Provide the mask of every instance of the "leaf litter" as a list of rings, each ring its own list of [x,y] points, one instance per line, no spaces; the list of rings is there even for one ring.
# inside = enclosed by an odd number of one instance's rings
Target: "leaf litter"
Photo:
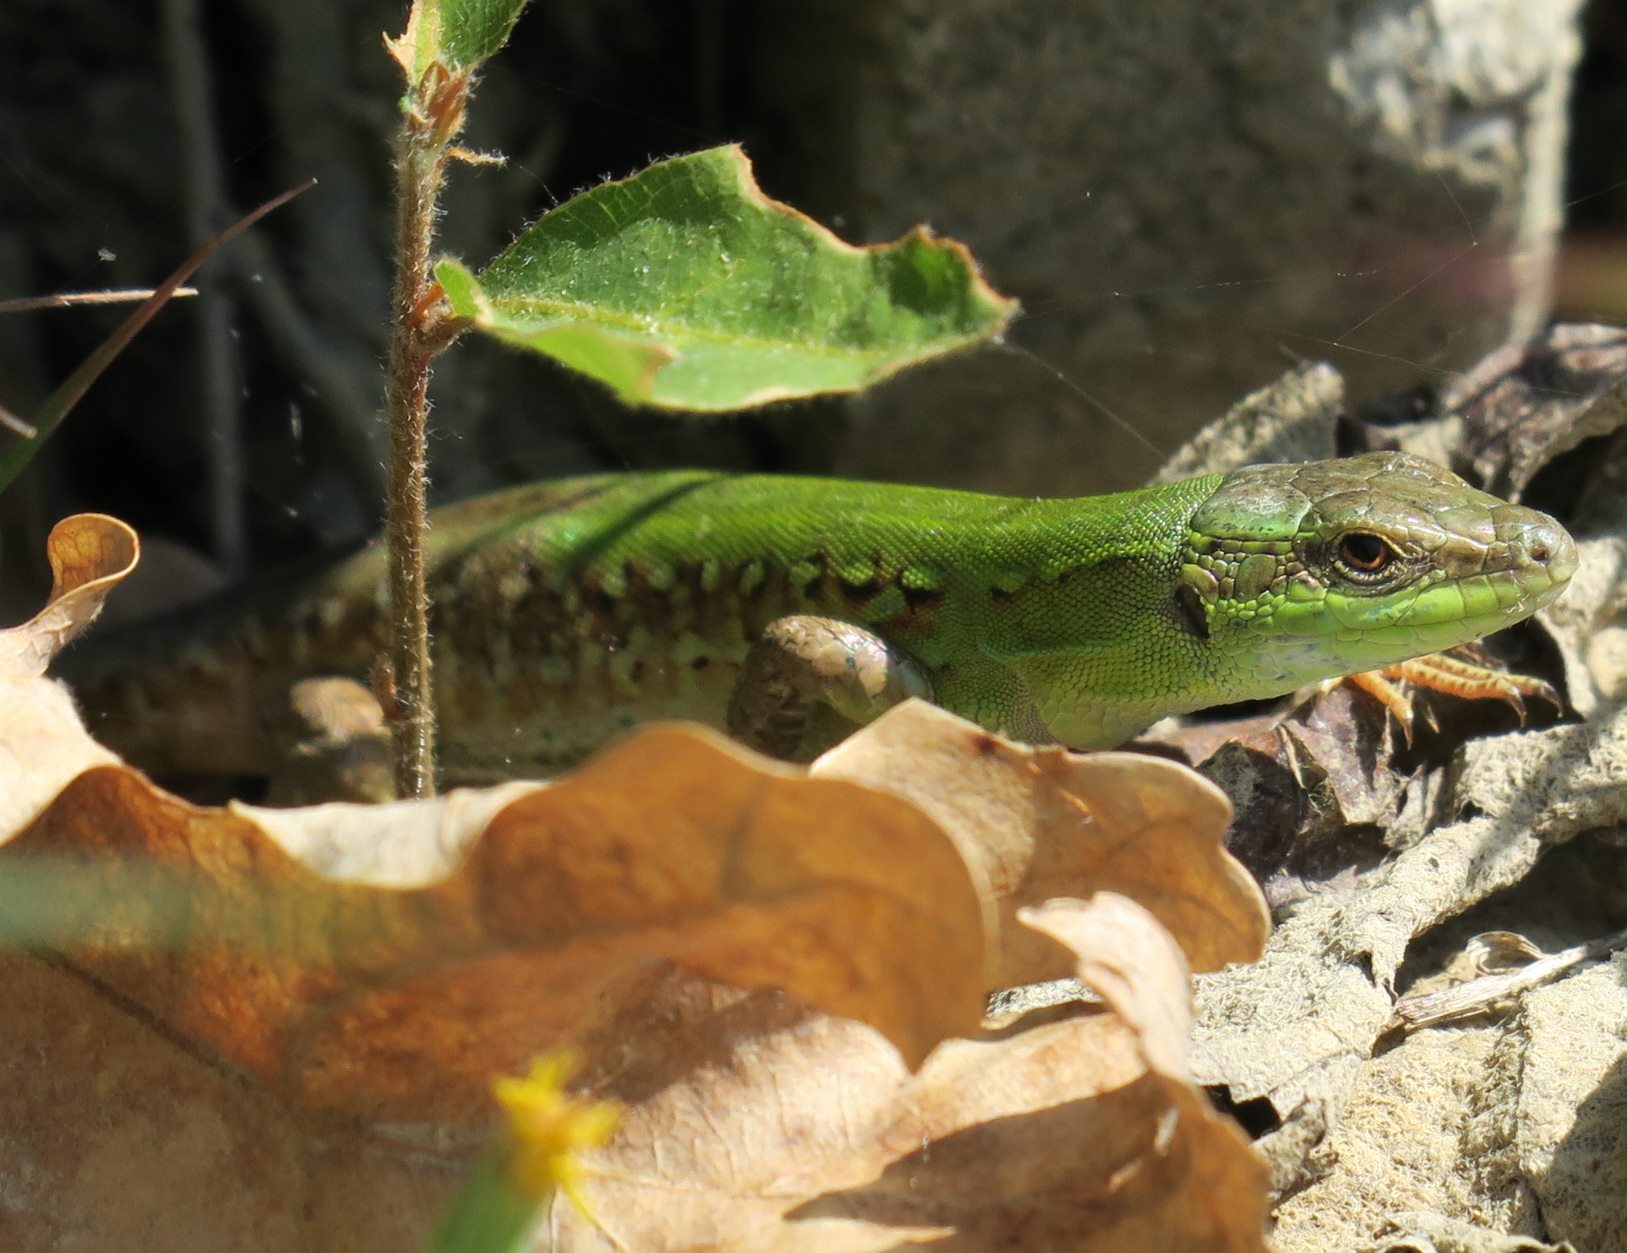
[[[11,710],[0,755],[0,795],[10,798],[0,848],[14,1013],[4,1087],[8,1158],[29,1163],[0,1219],[6,1249],[97,1247],[135,1228],[164,1230],[167,1248],[397,1248],[422,1241],[497,1119],[489,1080],[561,1047],[580,1056],[579,1090],[626,1110],[609,1144],[583,1156],[583,1189],[601,1226],[560,1205],[539,1230],[537,1247],[888,1248],[922,1240],[968,1247],[1263,1249],[1265,1171],[1244,1136],[1191,1082],[1186,1064],[1191,969],[1256,957],[1268,929],[1263,899],[1221,842],[1230,809],[1212,786],[1169,761],[1018,748],[927,706],[903,706],[807,770],[764,760],[706,732],[675,725],[646,727],[553,785],[514,783],[418,803],[206,808],[170,796],[93,744],[42,667],[60,640],[85,626],[136,553],[128,533],[74,520],[63,573],[41,616],[0,636],[0,678]],[[986,1025],[983,998],[994,985],[1075,973],[1100,997],[1073,1012]]]
[[[1317,713],[1303,708],[1272,735],[1292,746],[1298,776],[1312,785],[1297,812],[1280,799],[1282,781],[1234,767],[1223,780],[1234,795],[1262,792],[1295,839],[1250,837],[1311,890],[1273,894],[1283,916],[1261,963],[1200,978],[1194,1073],[1271,1125],[1315,1117],[1326,1135],[1273,1168],[1284,1181],[1272,1238],[1280,1250],[1468,1250],[1627,1248],[1627,1040],[1627,964],[1620,955],[1498,1005],[1468,1022],[1396,1038],[1391,1019],[1398,994],[1451,985],[1447,969],[1477,931],[1519,928],[1553,951],[1619,932],[1624,912],[1622,830],[1627,821],[1627,724],[1619,702],[1627,677],[1621,645],[1627,461],[1627,337],[1612,328],[1558,326],[1539,341],[1494,355],[1423,406],[1412,396],[1400,422],[1379,410],[1344,424],[1345,448],[1398,447],[1443,461],[1492,489],[1557,514],[1576,534],[1582,563],[1568,595],[1512,640],[1515,665],[1530,672],[1558,654],[1572,717],[1559,725],[1539,725],[1463,742],[1481,708],[1439,706],[1441,728],[1412,745],[1378,746],[1358,722],[1306,739]],[[1281,773],[1287,753],[1255,738],[1245,742]],[[1321,863],[1296,839],[1320,826]],[[1317,811],[1317,792],[1335,792],[1336,821]]]
[[[625,1106],[616,1136],[582,1164],[598,1225],[559,1205],[538,1232],[537,1247],[891,1248],[918,1242],[972,1248],[1261,1248],[1268,1169],[1278,1250],[1534,1250],[1621,1246],[1627,1218],[1625,960],[1599,961],[1454,1026],[1394,1033],[1396,996],[1450,985],[1473,932],[1510,928],[1553,952],[1620,928],[1622,905],[1624,610],[1627,340],[1601,328],[1558,328],[1540,343],[1496,356],[1427,405],[1342,422],[1341,446],[1424,450],[1565,518],[1583,553],[1573,592],[1515,640],[1522,668],[1556,657],[1576,719],[1527,727],[1463,743],[1488,713],[1445,704],[1410,746],[1360,697],[1339,691],[1278,718],[1160,728],[1161,749],[1204,764],[1210,783],[1165,760],[1014,747],[930,708],[905,705],[803,770],[770,763],[688,728],[651,727],[552,786],[512,784],[417,805],[202,809],[165,794],[91,742],[43,666],[134,559],[134,539],[108,520],[72,520],[52,551],[58,586],[41,617],[0,637],[0,901],[9,940],[8,1158],[25,1163],[0,1214],[5,1248],[96,1247],[147,1224],[178,1248],[396,1248],[421,1242],[494,1123],[487,1081],[561,1045],[582,1054],[581,1092]],[[1280,438],[1269,395],[1252,397],[1193,445],[1201,468],[1272,447],[1312,447],[1341,405],[1336,377],[1318,367],[1293,374]],[[1068,1000],[1007,998],[1000,1019],[982,1017],[984,992],[1065,976],[1081,980]],[[1219,842],[1230,812],[1221,790],[1240,802],[1234,849],[1270,886],[1280,925],[1268,941],[1262,898]],[[1256,1155],[1192,1081],[1196,1078],[1270,1133]]]

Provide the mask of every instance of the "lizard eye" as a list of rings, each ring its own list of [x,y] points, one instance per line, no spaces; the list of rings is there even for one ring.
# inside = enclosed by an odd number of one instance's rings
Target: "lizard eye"
[[[1395,558],[1395,551],[1381,537],[1365,532],[1349,532],[1341,537],[1338,544],[1338,554],[1341,561],[1353,570],[1365,574],[1376,574],[1386,569]]]

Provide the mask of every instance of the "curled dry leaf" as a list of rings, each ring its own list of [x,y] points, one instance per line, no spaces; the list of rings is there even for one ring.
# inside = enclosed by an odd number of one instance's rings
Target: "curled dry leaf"
[[[93,621],[113,587],[132,571],[140,555],[136,533],[124,523],[102,514],[79,514],[61,520],[47,538],[47,556],[53,575],[53,586],[45,608],[25,625],[0,632],[0,672],[16,678],[43,674],[51,658]]]
[[[1099,891],[1115,892],[1140,902],[1169,930],[1195,970],[1206,971],[1258,958],[1270,929],[1268,910],[1251,876],[1222,846],[1231,808],[1219,789],[1189,769],[1170,761],[1135,753],[1079,753],[1013,744],[921,702],[908,702],[821,757],[810,769],[816,777],[848,779],[891,790],[914,801],[957,839],[968,862],[981,868],[1001,918],[998,987],[1071,975],[1071,957],[1035,931],[1015,925],[1017,909],[1056,897],[1088,897]]]
[[[89,514],[69,516],[54,527],[47,541],[47,557],[53,573],[53,588],[45,607],[30,621],[0,633],[0,784],[0,839],[30,820],[74,776],[90,766],[116,760],[85,736],[65,690],[42,677],[52,657],[96,617],[109,591],[133,569],[140,549],[134,532],[126,525],[106,516]]]
[[[561,1204],[552,1211],[549,1247],[564,1252],[632,1248],[858,1251],[930,1243],[959,1248],[1203,1251],[1264,1250],[1265,1169],[1234,1124],[1215,1115],[1183,1070],[1189,980],[1180,952],[1145,909],[1106,893],[1088,904],[1061,900],[1023,913],[1024,921],[1076,956],[1076,973],[1101,993],[1111,1013],[1085,1012],[975,1040],[949,1040],[912,1076],[871,1031],[817,1014],[792,1017],[760,997],[726,1009],[735,1045],[726,1060],[716,1056],[716,1020],[701,1020],[632,1064],[604,1090],[627,1102],[613,1144],[588,1160],[587,1192],[600,1228]]]

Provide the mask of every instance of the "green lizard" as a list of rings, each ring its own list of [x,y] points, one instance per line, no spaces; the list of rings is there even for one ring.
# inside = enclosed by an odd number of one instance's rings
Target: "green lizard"
[[[610,475],[518,488],[439,511],[432,530],[433,641],[443,764],[452,771],[526,773],[571,762],[636,721],[659,717],[700,718],[783,756],[916,694],[1018,739],[1087,748],[1116,745],[1164,715],[1284,693],[1309,682],[1382,667],[1472,640],[1527,617],[1559,595],[1576,567],[1573,541],[1554,519],[1476,491],[1447,471],[1402,453],[1377,453],[1335,462],[1261,466],[1113,495],[1078,499],[1013,499],[906,486],[694,472]],[[248,608],[153,624],[63,664],[99,736],[136,763],[158,771],[264,772],[274,751],[273,715],[295,677],[317,674],[367,675],[382,647],[383,553],[372,548],[322,571],[263,589]]]

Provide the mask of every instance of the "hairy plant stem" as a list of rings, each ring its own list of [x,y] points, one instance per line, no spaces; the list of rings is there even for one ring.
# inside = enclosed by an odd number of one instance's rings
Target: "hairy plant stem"
[[[423,307],[431,284],[430,257],[437,200],[444,178],[447,149],[410,117],[404,119],[397,162],[397,258],[385,402],[389,431],[387,536],[391,634],[390,658],[393,692],[387,702],[392,738],[396,789],[401,797],[426,797],[434,794],[435,727],[429,638],[425,546],[427,530],[427,435],[428,391],[433,357],[445,345],[425,335]]]

